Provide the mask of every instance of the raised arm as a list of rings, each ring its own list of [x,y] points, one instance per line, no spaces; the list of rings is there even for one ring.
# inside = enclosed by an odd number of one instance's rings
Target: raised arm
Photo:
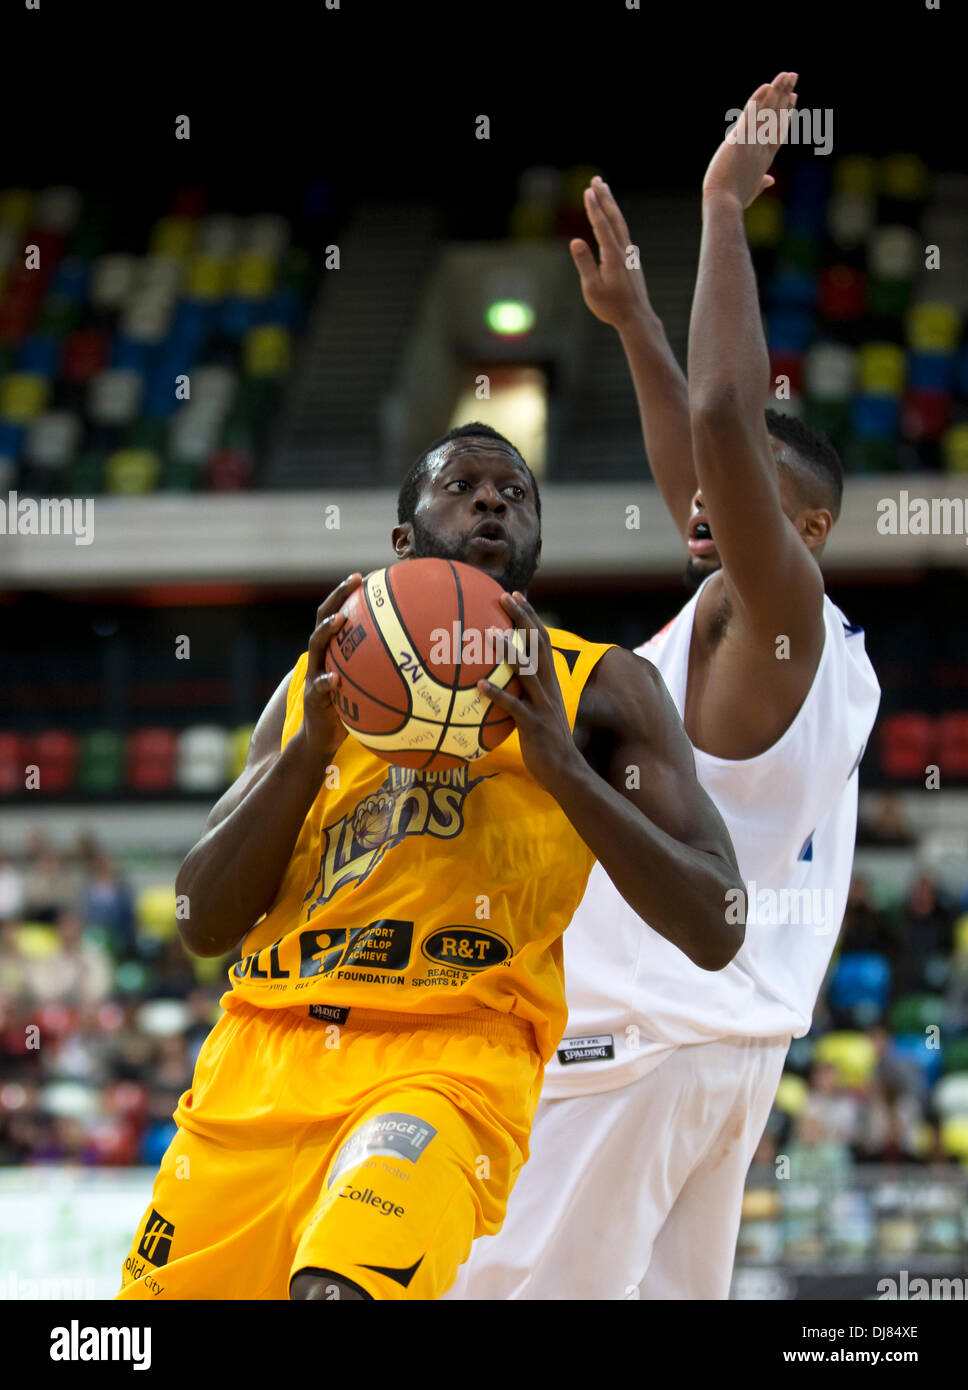
[[[759,88],[711,161],[703,184],[703,227],[699,268],[689,330],[688,377],[693,454],[700,489],[722,564],[727,592],[745,630],[767,647],[781,634],[789,636],[796,661],[815,662],[823,645],[823,583],[818,566],[782,506],[777,466],[763,415],[770,389],[769,360],[761,323],[756,282],[745,234],[743,211],[773,181],[767,172],[781,141],[781,113],[794,107],[796,74],[782,73],[771,83]],[[769,127],[747,120],[751,104],[774,113],[775,140],[737,139],[737,134],[769,134]]]
[[[345,620],[340,607],[361,578],[355,573],[331,593],[317,612],[317,625],[309,641],[302,725],[282,750],[281,745],[291,672],[277,688],[256,725],[244,771],[211,811],[202,837],[186,857],[176,879],[176,895],[187,895],[189,916],[178,923],[182,941],[191,952],[201,956],[219,956],[233,949],[273,902],[304,821],[323,784],[325,773],[346,733],[331,700],[340,679],[323,671],[326,645]]]
[[[668,692],[655,668],[642,658],[616,647],[603,655],[583,690],[576,734],[586,746],[580,751],[569,727],[547,632],[523,594],[501,598],[515,624],[538,632],[539,665],[535,674],[521,674],[523,692],[521,700],[482,681],[479,687],[513,717],[518,730],[523,759],[533,777],[556,799],[573,826],[600,862],[625,900],[648,925],[672,942],[702,969],[717,970],[726,966],[744,942],[746,897],[729,835],[718,811],[696,778],[692,750]]]
[[[652,306],[642,268],[630,263],[633,243],[627,224],[607,184],[596,176],[585,193],[585,208],[599,247],[599,262],[582,239],[571,240],[570,249],[580,276],[584,301],[594,315],[618,331],[636,390],[645,449],[651,471],[677,528],[685,534],[697,485],[692,453],[687,382],[667,340],[663,325]]]

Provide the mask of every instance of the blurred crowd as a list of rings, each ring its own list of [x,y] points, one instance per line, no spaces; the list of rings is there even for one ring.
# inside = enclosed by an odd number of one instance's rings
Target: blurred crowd
[[[38,833],[16,862],[0,853],[0,1165],[67,1163],[101,1166],[157,1164],[175,1130],[171,1115],[180,1093],[189,1087],[197,1054],[217,1015],[229,960],[192,959],[182,948],[176,929],[174,889],[168,884],[136,890],[102,847],[82,837],[70,852],[57,851]],[[885,905],[874,884],[861,873],[854,876],[838,953],[828,975],[809,1037],[795,1041],[757,1161],[771,1163],[777,1154],[792,1153],[801,1164],[968,1162],[968,1086],[968,903],[943,892],[931,874],[915,872],[906,892]],[[911,844],[907,830],[884,824],[880,843]]]
[[[933,874],[918,869],[911,853],[912,872],[905,893],[892,895],[867,874],[854,873],[838,946],[818,1002],[810,1035],[792,1043],[778,1097],[754,1161],[775,1164],[778,1156],[789,1155],[793,1170],[784,1176],[824,1178],[855,1164],[968,1165],[968,876],[958,892],[944,891]],[[887,795],[871,820],[860,825],[859,844],[916,851],[918,840],[905,823],[896,799]]]
[[[95,844],[82,838],[70,853],[57,853],[42,836],[34,836],[21,863],[0,854],[0,1166],[58,1162],[108,1166],[158,1163],[174,1132],[171,1115],[180,1093],[189,1087],[197,1054],[217,1015],[228,961],[197,961],[184,952],[176,932],[174,892],[163,887],[135,892],[112,859]]]

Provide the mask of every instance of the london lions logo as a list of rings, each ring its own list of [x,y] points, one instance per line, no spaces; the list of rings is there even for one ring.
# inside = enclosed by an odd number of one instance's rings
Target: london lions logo
[[[365,880],[389,849],[400,843],[406,836],[427,834],[448,840],[460,834],[464,827],[463,804],[472,789],[495,772],[469,779],[466,766],[438,772],[423,772],[391,765],[381,786],[335,823],[322,829],[320,865],[314,882],[302,902],[308,905],[307,920],[342,887]]]

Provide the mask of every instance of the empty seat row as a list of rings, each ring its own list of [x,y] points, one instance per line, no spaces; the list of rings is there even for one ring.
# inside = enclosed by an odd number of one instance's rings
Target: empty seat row
[[[946,777],[959,780],[968,778],[968,712],[949,713],[936,719],[919,712],[898,712],[884,717],[879,721],[878,732],[881,771],[888,777],[924,783],[930,767],[937,767],[941,784]]]
[[[137,791],[218,791],[238,777],[245,761],[254,725],[247,725],[234,729],[199,724],[178,732],[164,728],[145,728],[125,736],[110,730],[97,730],[81,735],[65,730],[50,729],[34,735],[0,734],[0,795],[17,794],[26,788],[44,793],[62,793],[74,790],[103,793],[118,792],[124,788]]]

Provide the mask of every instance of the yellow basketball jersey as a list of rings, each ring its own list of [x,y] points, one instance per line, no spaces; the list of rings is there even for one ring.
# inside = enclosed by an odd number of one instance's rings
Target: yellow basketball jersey
[[[444,1015],[485,1007],[529,1020],[545,1062],[552,1056],[566,1023],[561,937],[582,898],[594,857],[552,796],[531,777],[524,764],[516,729],[496,750],[458,769],[434,773],[389,765],[348,735],[303,825],[273,906],[251,931],[229,976],[234,996],[267,1008],[320,1005],[319,1016],[341,1021],[347,1008]],[[556,670],[572,730],[585,682],[608,647],[550,628]],[[301,728],[307,655],[303,653],[290,680],[282,746]]]

